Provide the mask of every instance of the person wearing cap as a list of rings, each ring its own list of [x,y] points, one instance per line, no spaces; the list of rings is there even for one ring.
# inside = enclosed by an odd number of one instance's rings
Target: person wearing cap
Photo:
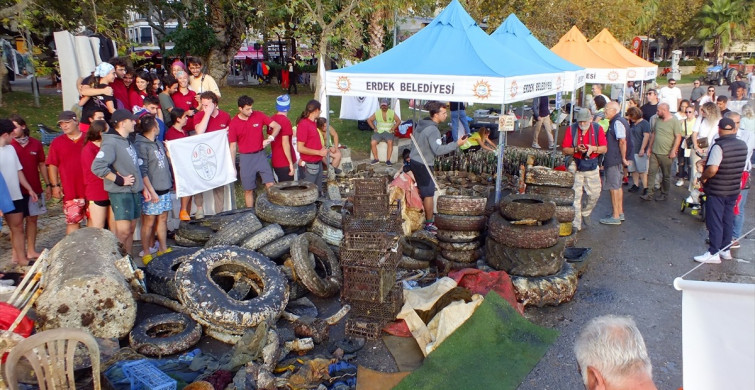
[[[116,78],[115,68],[109,63],[105,62],[101,62],[90,76],[83,80],[79,89],[80,97],[79,104],[82,108],[82,117],[79,125],[82,131],[86,131],[89,125],[89,118],[96,109],[100,108],[105,109],[106,120],[110,120],[110,116],[116,109],[116,101],[113,95],[113,88],[110,86]]]
[[[108,193],[115,220],[115,233],[117,238],[127,252],[130,253],[133,245],[133,234],[142,210],[142,195],[146,202],[152,201],[152,195],[144,186],[140,168],[141,164],[135,147],[129,140],[129,136],[134,132],[134,128],[137,118],[129,110],[119,109],[113,113],[111,121],[114,132],[103,134],[101,147],[94,160],[91,167],[92,173],[103,179],[105,189]]]
[[[575,179],[573,186],[575,196],[573,204],[575,211],[575,216],[572,225],[578,231],[582,229],[583,224],[589,226],[591,222],[591,214],[599,198],[601,190],[601,183],[598,165],[598,157],[607,152],[607,143],[606,134],[598,123],[592,121],[592,116],[588,108],[582,108],[577,111],[576,118],[576,123],[566,129],[564,136],[562,150],[564,155],[573,157],[573,166],[571,162],[567,168],[574,173]],[[588,196],[584,207],[582,207],[582,200],[583,192]]]
[[[272,154],[271,163],[279,182],[294,180],[294,168],[296,164],[296,159],[293,147],[293,131],[291,122],[287,116],[290,109],[290,99],[289,95],[282,95],[277,97],[276,102],[276,107],[277,113],[270,118],[281,126],[277,137],[274,138],[270,145]],[[273,130],[268,126],[269,133]]]
[[[23,221],[28,215],[29,200],[25,199],[21,191],[21,186],[29,193],[30,199],[35,202],[39,200],[37,195],[23,174],[23,167],[16,153],[15,147],[11,146],[12,134],[16,129],[16,125],[10,120],[1,118],[0,123],[0,172],[8,190],[13,203],[14,210],[4,212],[4,217],[10,228],[12,252],[12,262],[21,266],[26,266],[30,263],[25,246],[25,238]]]
[[[230,122],[228,137],[230,144],[231,158],[235,162],[236,152],[240,152],[240,173],[245,199],[246,207],[254,207],[254,191],[256,187],[256,178],[258,173],[266,187],[270,187],[274,182],[273,172],[263,149],[276,139],[281,128],[279,124],[260,111],[253,110],[254,99],[243,94],[238,100],[238,114]],[[265,125],[271,133],[265,138]]]
[[[380,109],[374,114],[368,118],[367,123],[375,133],[372,135],[371,144],[371,148],[373,159],[370,164],[376,164],[380,162],[378,158],[377,148],[377,144],[381,142],[386,142],[387,146],[386,165],[391,165],[391,159],[393,147],[394,132],[399,126],[401,121],[397,114],[389,107],[389,99],[380,99]]]
[[[68,234],[79,228],[79,224],[86,217],[86,202],[84,177],[81,173],[80,162],[82,150],[85,143],[85,137],[79,128],[77,115],[71,111],[62,111],[58,118],[58,125],[64,134],[55,138],[51,143],[46,161],[49,179],[49,184],[52,188],[52,198],[62,199]]]
[[[214,93],[210,91],[204,91],[199,97],[200,105],[199,110],[194,116],[194,131],[198,134],[222,130],[228,130],[230,125],[231,119],[229,114],[218,107],[218,96]],[[216,213],[221,212],[224,204],[224,186],[220,186],[212,190],[214,201],[214,209]],[[195,219],[200,219],[204,218],[204,197],[202,192],[194,196],[194,200],[197,207],[195,214]],[[232,155],[232,161],[235,161],[235,155]]]
[[[640,196],[641,199],[649,201],[654,199],[660,201],[666,200],[670,190],[671,180],[671,166],[678,152],[682,133],[680,121],[669,111],[669,105],[666,103],[659,103],[657,109],[657,119],[651,123],[651,131],[648,148],[653,152],[649,155],[648,192],[644,195]],[[659,196],[654,195],[657,176],[659,169],[662,175],[662,180]]]
[[[748,152],[746,143],[736,137],[738,128],[735,122],[730,118],[726,117],[719,121],[718,126],[719,137],[710,148],[701,179],[707,198],[705,205],[706,209],[706,224],[709,234],[709,246],[707,252],[699,256],[695,256],[693,260],[704,263],[720,263],[721,259],[728,260],[732,259],[729,247],[732,237],[734,218],[734,208],[740,193],[742,173],[746,163]]]

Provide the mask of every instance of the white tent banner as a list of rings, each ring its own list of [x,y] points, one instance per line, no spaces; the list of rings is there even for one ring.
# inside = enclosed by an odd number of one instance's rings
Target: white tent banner
[[[566,75],[563,73],[557,73],[555,74],[550,74],[523,76],[510,77],[505,78],[505,86],[506,94],[504,100],[506,104],[520,101],[532,99],[536,97],[553,95],[563,90]]]
[[[755,285],[714,282],[692,281],[677,278],[674,282],[675,289],[683,291],[682,307],[683,343],[683,390],[732,389],[755,389],[755,320]]]
[[[588,84],[602,83],[606,84],[622,84],[627,82],[627,69],[611,68],[586,68],[585,81]]]
[[[189,196],[206,191],[231,183],[236,180],[236,170],[230,155],[230,151],[226,130],[220,130],[166,142],[174,169],[176,185],[176,195],[180,197]]]
[[[564,72],[565,76],[565,80],[563,90],[567,92],[571,92],[585,85],[586,79],[586,72],[584,69],[577,71],[568,71]]]

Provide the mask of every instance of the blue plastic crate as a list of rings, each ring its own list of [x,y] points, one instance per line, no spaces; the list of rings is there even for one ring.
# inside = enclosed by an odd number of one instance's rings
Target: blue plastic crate
[[[61,131],[56,131],[42,124],[38,124],[38,129],[40,133],[41,139],[42,144],[46,145],[50,145],[54,139],[63,134]]]
[[[123,372],[130,382],[131,390],[176,390],[177,386],[177,382],[156,367],[146,359],[129,362],[123,365]]]

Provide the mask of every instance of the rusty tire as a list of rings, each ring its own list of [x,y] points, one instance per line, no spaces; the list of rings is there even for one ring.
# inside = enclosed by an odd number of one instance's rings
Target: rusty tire
[[[548,305],[555,306],[570,301],[573,297],[576,291],[578,282],[578,274],[576,269],[569,263],[565,263],[560,271],[554,275],[539,277],[532,277],[512,276],[512,281],[517,298],[524,306],[533,305],[539,307]]]
[[[297,277],[306,288],[318,297],[325,298],[332,296],[338,293],[342,285],[342,275],[340,265],[334,253],[327,245],[325,241],[314,233],[309,232],[300,235],[293,242],[290,249],[291,257]]]
[[[176,278],[179,298],[195,320],[201,324],[224,329],[233,334],[241,334],[247,328],[256,326],[263,321],[276,321],[288,301],[288,291],[285,277],[273,262],[261,254],[244,248],[229,246],[217,246],[199,250],[177,269]],[[242,276],[251,281],[249,294],[241,299],[234,299],[228,294],[236,285],[234,278],[221,278],[216,275],[225,273]]]
[[[558,206],[566,206],[573,205],[575,194],[573,188],[566,188],[547,186],[527,185],[525,192],[527,194],[540,195],[544,197],[544,198],[553,202]]]
[[[206,242],[205,246],[209,247],[221,245],[238,245],[248,237],[262,228],[262,224],[254,213],[247,212],[235,216],[232,221],[227,223]]]
[[[438,197],[437,204],[437,209],[438,213],[443,214],[469,216],[479,216],[484,215],[487,201],[486,197],[479,197],[455,195],[443,195]]]
[[[478,260],[482,256],[483,252],[481,249],[477,248],[478,249],[466,250],[457,250],[455,251],[441,250],[441,256],[445,259],[456,262],[463,263],[472,263]]]
[[[284,206],[272,203],[264,192],[257,197],[255,210],[260,220],[267,222],[280,224],[282,226],[295,226],[299,227],[308,225],[315,219],[318,207],[314,204],[310,204],[302,206]]]
[[[466,243],[474,241],[479,239],[481,235],[481,231],[459,231],[447,230],[439,229],[436,234],[439,242],[456,243]]]
[[[267,189],[267,197],[271,203],[282,206],[296,207],[314,204],[318,197],[318,190],[314,183],[302,181],[277,182]]]
[[[149,317],[136,325],[129,334],[129,345],[138,353],[149,356],[162,356],[175,354],[187,350],[198,342],[202,335],[202,327],[188,316],[180,313],[170,313]]]
[[[533,219],[539,221],[547,221],[554,217],[556,205],[552,202],[539,195],[525,194],[511,194],[501,200],[500,211],[501,215],[510,220],[516,221],[520,220]]]
[[[145,272],[145,281],[150,292],[178,301],[178,294],[176,286],[175,277],[176,271],[183,262],[187,261],[189,257],[197,251],[196,249],[180,248],[167,253],[153,258],[146,267]]]
[[[527,169],[525,177],[525,183],[531,185],[549,186],[565,188],[572,188],[574,183],[574,173],[567,171],[560,171],[541,166],[535,166]]]
[[[565,261],[563,256],[566,242],[565,238],[560,238],[557,244],[549,248],[533,249],[512,248],[499,243],[489,236],[486,241],[486,246],[485,250],[487,263],[494,269],[506,271],[509,275],[514,275],[530,277],[534,277],[550,275],[557,273],[562,267]]]
[[[435,259],[438,250],[436,245],[431,241],[422,238],[420,237],[410,236],[408,237],[402,237],[400,245],[401,245],[403,255],[421,261],[430,261]]]
[[[434,220],[435,224],[439,229],[450,230],[473,231],[480,231],[484,230],[487,219],[486,215],[481,215],[477,216],[473,215],[462,215],[436,214]]]
[[[482,240],[474,240],[474,241],[458,243],[439,242],[438,247],[439,245],[440,250],[451,251],[465,251],[477,249],[482,246]]]
[[[512,224],[501,216],[500,213],[491,215],[489,226],[489,235],[498,242],[509,247],[531,249],[546,248],[551,247],[557,244],[559,236],[559,225],[554,218],[539,225],[520,225]]]
[[[343,200],[326,200],[319,206],[317,217],[324,223],[337,229],[341,229],[343,225],[342,211],[345,203]]]
[[[420,260],[404,255],[401,259],[398,264],[398,268],[409,270],[425,269],[430,267],[431,261]]]
[[[570,223],[574,221],[575,214],[575,210],[572,204],[568,206],[556,206],[554,216],[559,223]]]
[[[284,232],[280,225],[276,224],[270,224],[252,233],[241,241],[240,246],[246,249],[257,251],[264,246],[284,236]]]

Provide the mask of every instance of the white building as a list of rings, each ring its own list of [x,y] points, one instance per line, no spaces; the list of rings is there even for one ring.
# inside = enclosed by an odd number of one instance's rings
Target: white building
[[[126,33],[132,45],[133,51],[155,50],[159,50],[158,39],[153,28],[150,25],[147,18],[147,15],[132,11],[128,11],[128,21],[126,29]],[[176,20],[171,20],[166,23],[166,34],[173,32],[177,28],[178,24]],[[166,42],[166,49],[170,49],[174,46],[172,42]]]

